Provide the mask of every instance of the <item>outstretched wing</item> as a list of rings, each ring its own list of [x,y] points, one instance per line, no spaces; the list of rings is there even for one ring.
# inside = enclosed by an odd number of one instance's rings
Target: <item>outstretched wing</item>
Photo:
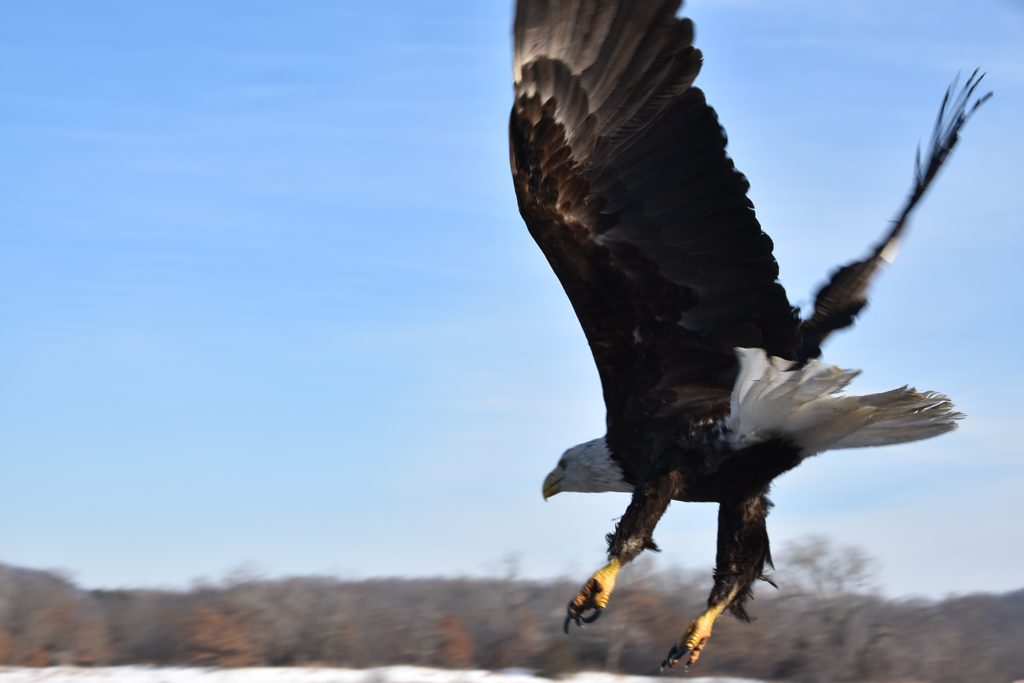
[[[692,46],[693,28],[689,20],[676,18],[679,0],[518,0],[515,24],[515,98],[510,124],[512,170],[521,213],[572,302],[594,354],[610,416],[652,410],[650,402],[693,405],[693,417],[705,414],[731,389],[736,369],[733,347],[759,347],[778,357],[795,358],[798,319],[779,283],[771,240],[761,229],[746,193],[749,184],[725,153],[726,136],[700,90],[691,86],[701,67],[701,53]]]
[[[799,355],[801,361],[820,356],[822,345],[831,333],[850,326],[859,312],[866,306],[868,288],[875,274],[895,257],[900,241],[911,214],[958,143],[961,130],[976,110],[993,95],[991,91],[975,99],[975,92],[985,75],[975,70],[954,98],[958,79],[954,80],[945,94],[934,128],[926,162],[922,166],[919,147],[915,165],[914,185],[891,229],[865,259],[850,263],[838,269],[816,295],[814,313],[801,324],[801,345]]]

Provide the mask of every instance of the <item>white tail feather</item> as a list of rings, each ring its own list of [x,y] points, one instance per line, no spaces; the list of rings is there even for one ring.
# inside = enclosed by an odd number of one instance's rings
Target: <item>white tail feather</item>
[[[806,456],[830,449],[885,445],[920,440],[953,430],[963,415],[954,411],[952,402],[944,395],[932,392],[922,393],[907,387],[880,393],[860,396],[842,395],[842,391],[859,372],[826,365],[814,360],[794,370],[795,363],[767,355],[763,349],[736,349],[740,368],[731,398],[731,410],[725,426],[732,447],[741,448],[773,438],[786,438],[798,445]]]

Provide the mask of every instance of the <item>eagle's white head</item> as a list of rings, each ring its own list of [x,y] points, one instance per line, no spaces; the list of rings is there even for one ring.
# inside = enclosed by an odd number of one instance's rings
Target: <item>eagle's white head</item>
[[[604,436],[573,447],[565,451],[555,468],[546,477],[543,484],[543,495],[545,499],[562,492],[632,492],[634,487],[625,481],[623,471],[612,457]]]

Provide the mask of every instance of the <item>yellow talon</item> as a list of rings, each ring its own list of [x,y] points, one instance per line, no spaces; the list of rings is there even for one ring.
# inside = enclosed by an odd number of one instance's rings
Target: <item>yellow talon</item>
[[[568,633],[569,622],[574,622],[579,626],[595,621],[607,606],[614,587],[617,574],[621,567],[619,559],[612,559],[607,565],[596,572],[570,602],[567,609],[567,615],[563,628]],[[591,609],[593,613],[587,614]]]
[[[595,604],[602,609],[606,608],[615,585],[616,578],[621,566],[619,559],[612,559],[606,566],[594,573],[590,580],[597,583],[596,589],[598,592],[594,599]]]
[[[680,644],[685,648],[692,651],[688,663],[695,663],[711,636],[714,623],[722,609],[709,608],[692,622],[684,635],[680,640]]]
[[[708,608],[691,623],[686,631],[676,644],[674,644],[666,658],[662,663],[662,669],[672,667],[685,657],[687,658],[684,666],[689,666],[697,661],[711,636],[715,621],[732,601],[739,590],[733,589],[724,600]]]

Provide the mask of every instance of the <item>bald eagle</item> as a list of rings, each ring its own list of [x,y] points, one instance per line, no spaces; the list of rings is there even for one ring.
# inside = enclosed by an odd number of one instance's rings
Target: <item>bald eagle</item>
[[[817,293],[812,314],[803,320],[780,283],[771,240],[762,230],[747,194],[748,182],[725,153],[726,137],[702,91],[692,85],[703,63],[689,19],[677,17],[680,0],[518,0],[514,26],[514,101],[510,121],[511,166],[520,213],[571,301],[597,364],[607,411],[606,435],[567,450],[542,485],[545,498],[561,492],[631,491],[631,502],[608,539],[608,560],[568,604],[565,628],[595,621],[608,604],[619,569],[643,551],[656,548],[651,534],[671,500],[713,502],[719,504],[716,566],[707,608],[673,645],[661,666],[694,663],[705,647],[716,619],[726,610],[744,620],[752,586],[771,564],[766,522],[771,481],[822,450],[906,443],[949,432],[962,416],[945,395],[905,387],[865,396],[842,393],[857,373],[820,363],[821,344],[834,332],[850,325],[864,306],[871,278],[893,257],[909,217],[950,154],[966,121],[991,94],[975,95],[982,77],[976,70],[961,88],[955,80],[946,95],[923,163],[919,151],[913,187],[893,226],[867,257],[838,269]]]

